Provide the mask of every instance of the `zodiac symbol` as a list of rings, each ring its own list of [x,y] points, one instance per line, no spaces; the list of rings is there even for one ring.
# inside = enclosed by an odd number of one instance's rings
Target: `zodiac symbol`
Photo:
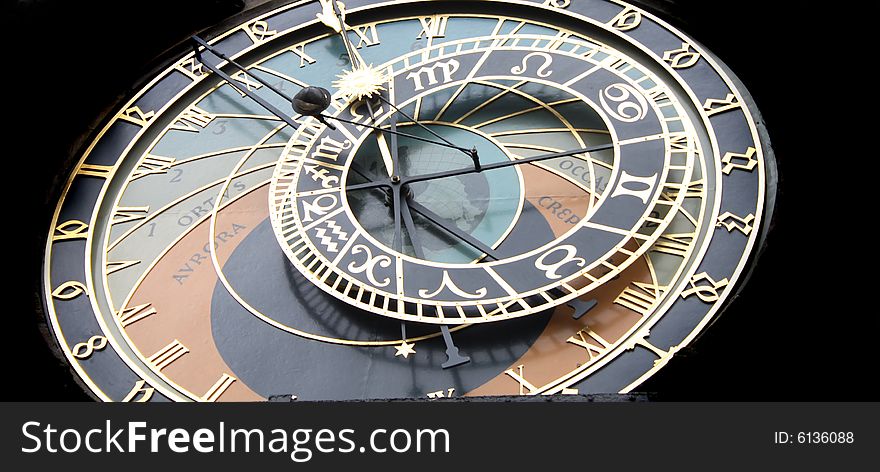
[[[421,67],[418,71],[412,72],[405,77],[408,79],[414,79],[415,91],[425,90],[422,80],[423,74],[427,77],[429,85],[436,85],[438,82],[436,73],[436,69],[441,69],[443,74],[443,83],[450,82],[454,73],[459,69],[460,63],[453,58],[448,61],[442,62],[438,62],[429,67]]]
[[[627,84],[620,83],[611,85],[605,88],[600,96],[600,103],[604,110],[615,119],[626,123],[630,123],[638,121],[642,119],[647,115],[648,107],[647,101],[645,97],[635,89]],[[629,99],[634,96],[635,101]],[[616,109],[612,108],[616,103]]]
[[[536,73],[539,77],[545,78],[551,75],[553,71],[546,71],[552,63],[552,58],[549,54],[542,52],[533,52],[524,57],[521,66],[516,66],[511,69],[511,73],[518,75],[522,75],[527,71],[529,59],[533,57],[540,57],[544,59],[544,63],[539,67]]]
[[[618,186],[613,193],[610,198],[614,198],[623,195],[629,195],[640,199],[646,204],[650,198],[653,188],[657,185],[658,175],[656,174],[646,177],[633,176],[623,170]],[[634,190],[624,185],[634,186],[643,185],[645,188],[641,190]]]
[[[339,183],[339,176],[330,175],[328,169],[324,168],[318,169],[318,165],[304,165],[303,168],[307,174],[311,175],[313,180],[317,182],[320,180],[323,188],[332,188],[334,185]]]
[[[317,228],[315,232],[316,237],[320,239],[320,243],[327,247],[329,252],[338,252],[338,244],[333,240],[333,236],[328,236],[327,233],[328,230],[340,240],[344,241],[348,241],[348,234],[342,230],[343,229],[332,220],[328,220],[326,223],[326,228]]]
[[[348,269],[351,272],[357,274],[366,272],[368,279],[374,286],[381,287],[385,287],[390,283],[390,279],[386,277],[381,282],[377,280],[374,273],[376,264],[384,268],[391,266],[391,258],[386,255],[373,256],[371,249],[367,246],[360,244],[352,247],[352,254],[366,253],[366,259],[360,266],[353,262],[349,264]]]
[[[585,259],[576,256],[577,250],[573,245],[562,245],[550,250],[542,255],[535,263],[535,267],[545,272],[546,277],[553,280],[563,278],[556,272],[569,263],[574,262],[579,267],[583,267],[586,263]],[[561,251],[566,253],[561,260],[555,263],[547,264],[545,261],[549,256]]]
[[[442,292],[444,288],[447,288],[454,293],[464,298],[473,299],[477,299],[485,297],[487,293],[487,288],[483,287],[477,290],[472,294],[466,292],[457,286],[450,278],[448,271],[444,270],[441,284],[434,292],[430,292],[426,289],[419,290],[419,296],[423,298],[431,298],[435,297]]]
[[[334,208],[338,202],[337,197],[333,194],[324,194],[317,197],[313,200],[309,202],[303,200],[302,204],[304,217],[300,220],[304,223],[313,221],[312,213],[313,213],[319,217],[328,213],[330,209]],[[329,204],[321,204],[325,199],[329,199]]]

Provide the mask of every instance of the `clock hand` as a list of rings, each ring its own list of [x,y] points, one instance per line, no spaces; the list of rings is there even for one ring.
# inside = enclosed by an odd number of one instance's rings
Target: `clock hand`
[[[452,147],[461,151],[470,157],[473,160],[476,171],[480,171],[481,167],[476,146],[469,150],[468,149],[456,146],[448,140],[442,136],[404,112],[390,101],[386,99],[379,93],[378,98],[384,103],[406,118],[411,122],[422,128],[428,132]]]
[[[399,205],[396,206],[398,215],[402,216],[415,256],[421,259],[424,258],[422,247],[418,239],[410,207],[411,203],[415,203],[409,195],[405,198],[399,198]],[[444,340],[446,347],[447,361],[440,365],[444,369],[455,367],[470,362],[470,357],[461,355],[459,349],[454,343],[449,327],[445,325],[441,325],[441,334]],[[371,180],[358,166],[352,165],[351,170],[366,180]],[[401,322],[401,337],[406,343],[406,334],[405,323]],[[400,187],[395,186],[392,191],[396,191],[399,196]],[[433,214],[430,210],[424,209],[430,213]]]
[[[364,66],[365,62],[359,54],[348,36],[347,31],[351,29],[345,22],[345,4],[336,0],[321,0],[322,6],[322,12],[317,14],[318,18],[326,25],[341,35],[344,45],[352,63],[352,70],[358,69]],[[422,128],[451,147],[459,150],[467,155],[473,160],[476,170],[480,171],[480,163],[477,148],[468,149],[457,146],[428,127],[406,114],[390,101],[381,96],[381,94],[376,94],[380,100],[413,123]],[[394,175],[389,170],[389,175]],[[366,103],[370,107],[369,102]]]
[[[533,157],[497,163],[489,164],[482,166],[482,171],[487,171],[519,165],[537,162],[579,154],[606,150],[614,148],[614,144],[607,144],[550,154],[541,155]],[[402,178],[402,184],[408,184],[418,182],[462,175],[480,172],[480,170],[468,168],[453,170]]]
[[[243,67],[230,59],[223,54],[217,51],[201,38],[197,36],[190,37],[194,42],[193,49],[196,58],[199,62],[232,86],[237,88],[264,108],[292,127],[297,128],[301,125],[296,122],[289,116],[270,103],[251,91],[246,87],[242,89],[232,85],[235,80],[217,67],[206,62],[202,57],[199,47],[200,45],[217,57],[228,62],[241,71],[247,73]],[[269,84],[258,77],[247,74],[280,96],[287,98],[284,94]]]
[[[389,185],[387,181],[375,181],[366,175],[366,173],[357,166],[352,163],[351,170],[362,178],[368,181],[367,184],[358,184],[346,187],[347,191],[357,186],[357,189],[368,188],[391,187],[391,199],[395,198],[393,193],[397,193],[397,202],[394,208],[399,208],[398,215],[402,214],[405,206],[407,210],[414,211],[430,221],[437,226],[475,248],[495,260],[500,260],[493,249],[472,236],[445,222],[444,218],[417,202],[409,196],[405,198],[400,198],[400,189],[404,186],[400,184]],[[415,228],[410,215],[407,229],[412,238],[415,233]],[[395,242],[399,235],[395,230]],[[402,219],[408,220],[405,214]],[[418,257],[423,258],[417,252]]]
[[[396,134],[392,134],[393,145],[390,149],[384,133],[381,130],[377,132],[377,141],[387,172],[390,177],[397,176],[399,173],[398,154]],[[376,119],[375,113],[369,100],[365,100],[371,120],[375,123]],[[390,119],[391,131],[396,132],[396,121],[393,116]]]
[[[334,0],[321,0],[322,8],[322,12],[317,14],[317,18],[321,20],[324,24],[340,34],[347,52],[351,60],[353,69],[363,66],[364,62],[351,43],[346,33],[350,29],[345,22],[345,4]]]
[[[232,86],[234,79],[218,68],[204,61],[197,46],[201,46],[213,55],[227,62],[278,95],[291,103],[297,113],[307,116],[313,116],[331,129],[336,128],[325,120],[330,120],[359,126],[405,137],[441,146],[464,150],[462,148],[414,135],[388,130],[375,126],[326,115],[322,113],[330,104],[329,98],[324,104],[315,103],[317,96],[324,95],[321,91],[327,92],[324,88],[310,86],[306,86],[292,98],[282,92],[263,79],[248,72],[245,68],[216,49],[198,36],[192,36],[194,43],[194,53],[199,62]],[[234,85],[235,87],[268,111],[295,129],[301,125],[292,118],[247,88],[241,89]],[[317,109],[306,109],[309,107],[317,107]]]
[[[488,246],[472,236],[464,232],[452,225],[446,224],[443,217],[438,215],[426,207],[411,199],[408,203],[410,209],[423,216],[437,226],[441,228],[495,260],[499,259],[494,249]]]
[[[403,217],[404,224],[406,228],[408,236],[413,248],[413,253],[417,258],[424,259],[423,249],[416,233],[415,225],[412,216],[412,210],[409,205],[410,198],[403,198],[401,201],[401,206],[400,211]]]

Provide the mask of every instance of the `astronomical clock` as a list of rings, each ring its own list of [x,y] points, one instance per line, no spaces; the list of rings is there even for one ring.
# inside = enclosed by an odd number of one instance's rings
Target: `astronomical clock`
[[[756,108],[731,71],[692,38],[644,10],[618,0],[320,1],[277,3],[272,10],[189,40],[187,53],[173,59],[111,115],[78,155],[54,212],[45,245],[42,293],[52,336],[80,382],[96,398],[108,401],[259,401],[279,396],[302,400],[328,400],[618,393],[635,391],[708,326],[743,285],[767,230],[774,186],[772,154]]]

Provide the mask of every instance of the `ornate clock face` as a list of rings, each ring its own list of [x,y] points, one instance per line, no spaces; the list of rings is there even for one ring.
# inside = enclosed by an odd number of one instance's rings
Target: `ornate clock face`
[[[202,42],[194,37],[194,50],[161,72],[114,114],[83,153],[58,204],[46,248],[44,286],[48,317],[58,342],[78,376],[99,399],[133,401],[200,400],[241,401],[290,394],[302,400],[629,392],[658,370],[709,323],[740,285],[765,228],[769,157],[747,95],[718,61],[691,39],[646,12],[622,2],[601,0],[373,1],[320,1],[290,3]]]

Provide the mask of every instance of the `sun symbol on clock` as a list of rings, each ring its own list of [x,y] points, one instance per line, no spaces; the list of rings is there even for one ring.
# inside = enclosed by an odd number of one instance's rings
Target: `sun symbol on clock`
[[[372,96],[384,89],[383,85],[387,80],[383,71],[370,65],[364,65],[345,72],[337,76],[339,79],[333,82],[333,86],[350,99],[355,99],[360,100],[366,97]]]

